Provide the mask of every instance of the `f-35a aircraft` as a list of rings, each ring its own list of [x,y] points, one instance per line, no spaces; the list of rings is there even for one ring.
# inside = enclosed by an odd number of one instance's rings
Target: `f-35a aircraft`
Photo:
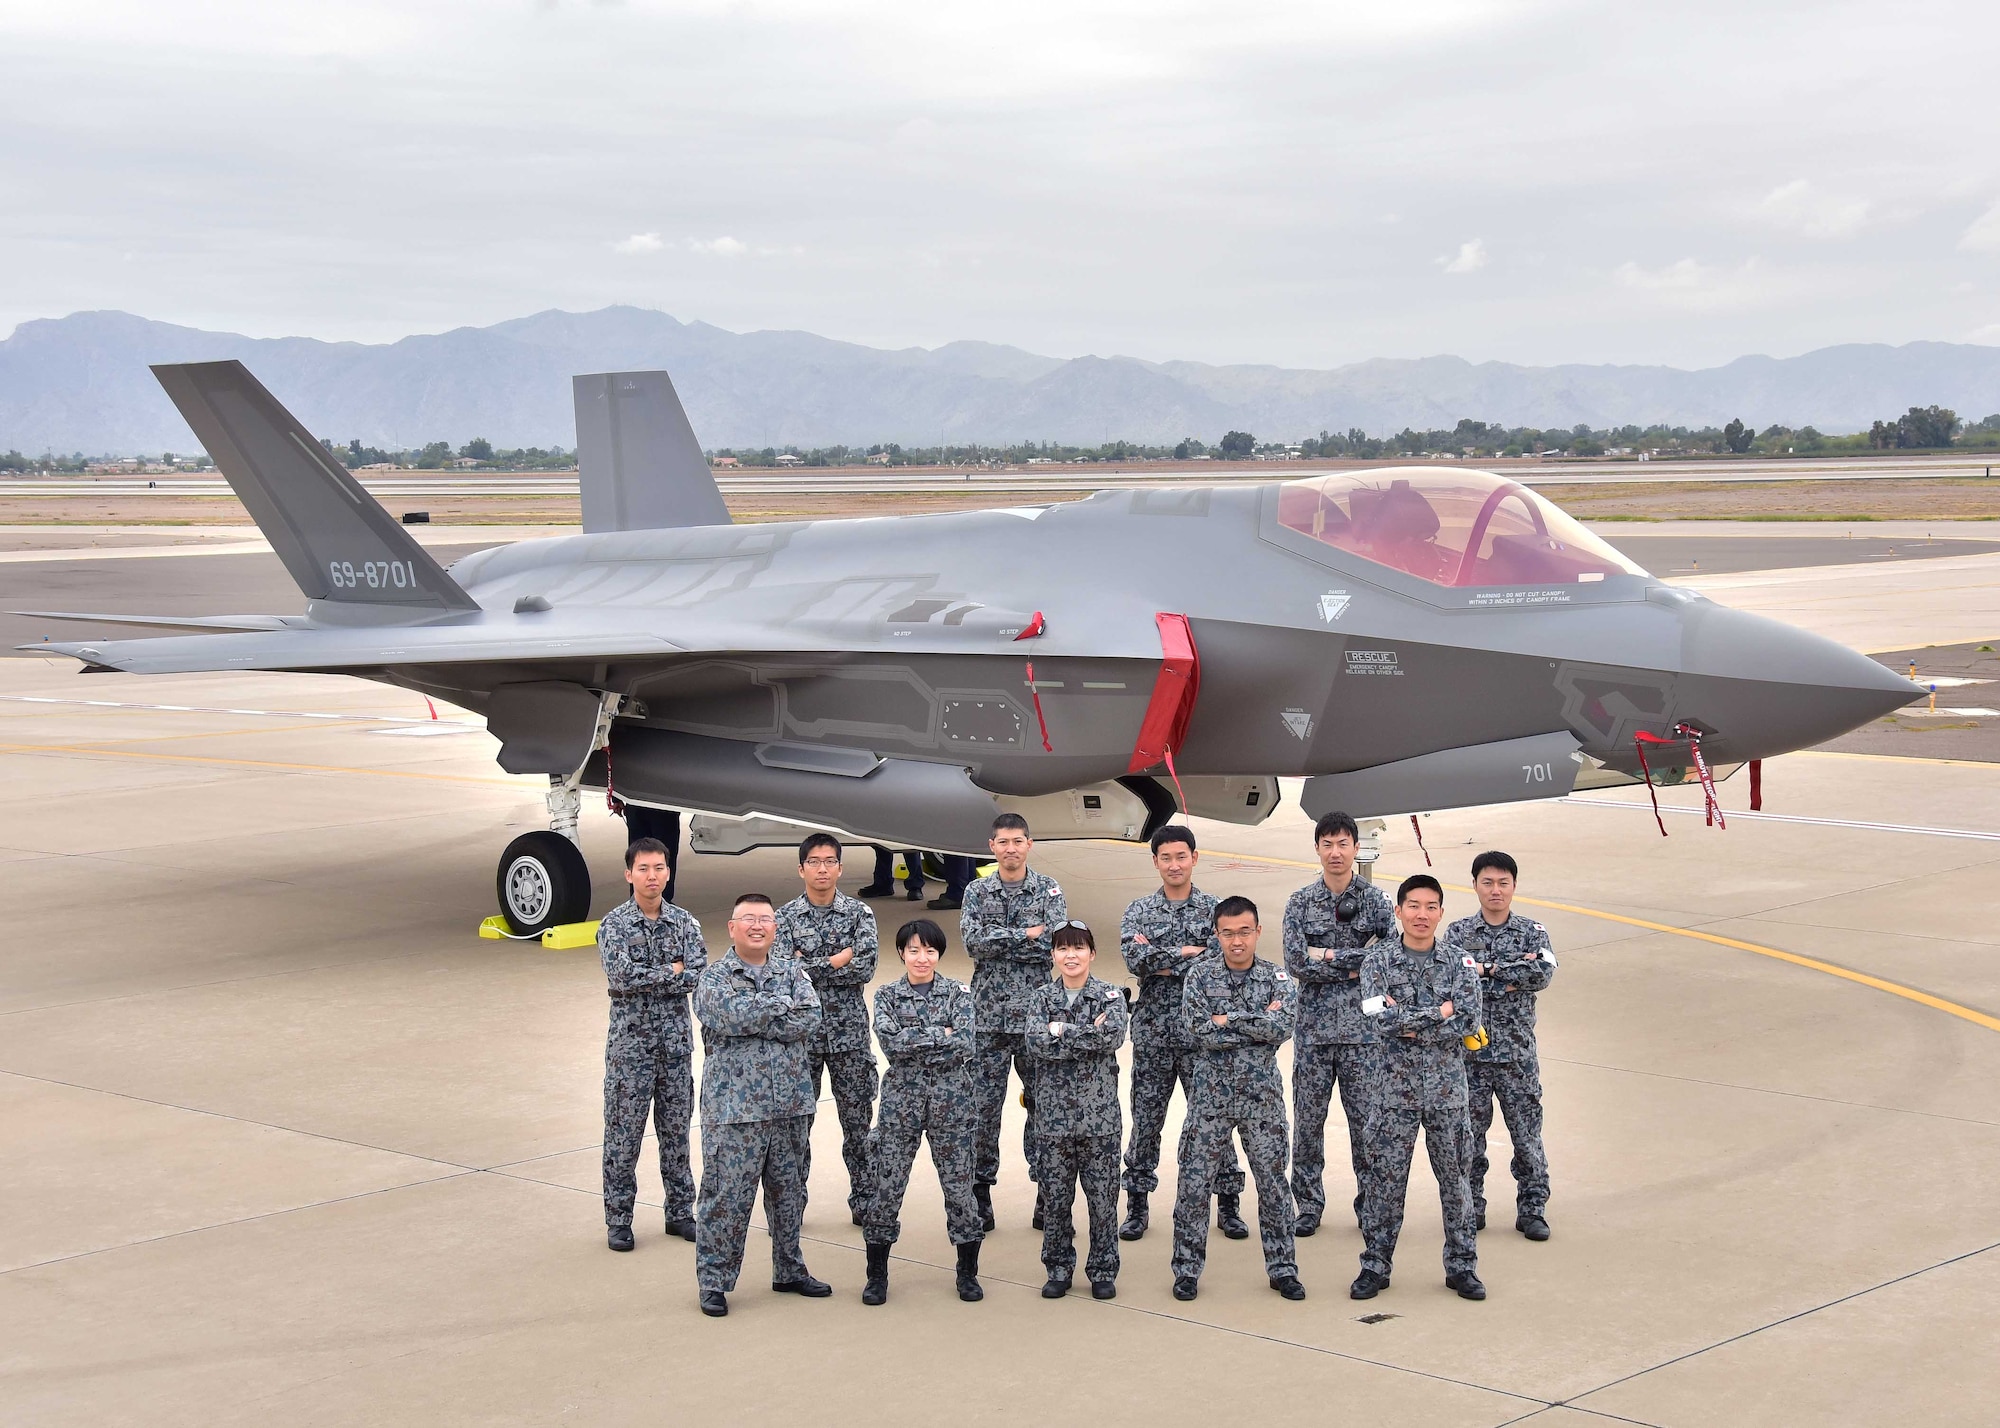
[[[1375,815],[1549,797],[1650,773],[1674,782],[1704,758],[1715,772],[1836,737],[1917,697],[1913,684],[1839,644],[1657,581],[1530,489],[1493,473],[1421,467],[1357,471],[1270,484],[1103,492],[1075,503],[935,515],[733,525],[666,373],[611,373],[574,379],[585,533],[490,548],[443,569],[238,362],[157,366],[154,371],[307,598],[304,614],[225,617],[121,616],[126,622],[233,632],[52,646],[94,669],[147,673],[262,670],[351,674],[436,696],[484,714],[506,771],[548,776],[551,829],[514,840],[497,872],[501,909],[520,934],[588,915],[589,873],[574,841],[582,792],[708,814],[708,846],[726,851],[797,837],[801,823],[899,847],[981,851],[997,809],[1024,811],[1040,836],[1142,839],[1177,812],[1256,824],[1278,804],[1280,776],[1305,776],[1304,809]]]

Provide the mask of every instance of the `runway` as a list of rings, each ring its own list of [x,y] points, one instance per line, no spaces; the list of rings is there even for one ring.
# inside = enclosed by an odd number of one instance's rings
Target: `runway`
[[[1419,1156],[1393,1288],[1364,1306],[1346,1299],[1360,1237],[1337,1219],[1300,1247],[1303,1304],[1270,1293],[1252,1243],[1213,1239],[1198,1301],[1171,1299],[1164,1185],[1152,1233],[1125,1248],[1117,1300],[1045,1302],[1016,1125],[1009,1125],[981,1305],[957,1303],[935,1182],[915,1174],[887,1306],[868,1310],[832,1116],[819,1121],[806,1258],[837,1294],[821,1304],[765,1293],[756,1238],[727,1321],[697,1315],[690,1246],[659,1235],[657,1170],[642,1162],[638,1253],[607,1253],[596,1192],[605,998],[594,954],[477,940],[499,846],[543,817],[538,783],[500,772],[489,736],[385,737],[431,720],[416,695],[322,676],[76,677],[71,661],[28,655],[0,665],[0,885],[14,914],[0,975],[0,1418],[42,1424],[825,1422],[912,1425],[1059,1412],[1063,1420],[1501,1425],[1988,1422],[2000,1382],[1991,1342],[2000,1289],[2000,936],[1987,909],[2000,865],[2000,762],[1811,751],[1766,766],[1765,819],[1668,816],[1663,839],[1632,792],[1423,818],[1423,838],[1458,916],[1473,852],[1506,846],[1562,960],[1540,1010],[1555,1237],[1532,1245],[1509,1229],[1502,1131],[1480,1264],[1492,1298],[1470,1305],[1442,1288],[1435,1189]],[[1879,651],[1994,640],[2000,552],[1819,562],[1836,536],[1709,533],[1701,539],[1799,542],[1692,583]],[[268,554],[81,558],[0,564],[7,606],[59,569],[67,602],[253,600],[284,576]],[[1314,875],[1295,791],[1261,828],[1202,823],[1201,886],[1258,900],[1273,956],[1284,896]],[[1103,930],[1152,883],[1143,850],[1088,842],[1037,849],[1080,917]],[[689,858],[683,892],[716,950],[736,891],[797,887],[793,857]],[[622,827],[594,806],[582,826],[601,911],[613,904]],[[1392,825],[1378,882],[1426,867],[1408,821]],[[1328,1198],[1344,1203],[1348,1174],[1336,1149]],[[1721,787],[1732,815],[1746,806],[1742,777]],[[886,930],[913,909],[877,903]]]

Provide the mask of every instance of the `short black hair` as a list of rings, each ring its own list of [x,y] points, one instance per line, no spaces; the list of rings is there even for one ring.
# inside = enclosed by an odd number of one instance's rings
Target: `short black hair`
[[[937,922],[927,918],[919,918],[905,923],[896,932],[894,942],[899,955],[913,942],[921,942],[942,954],[949,948],[946,934]]]
[[[1071,921],[1056,929],[1051,940],[1052,948],[1081,945],[1088,947],[1094,955],[1097,950],[1094,935],[1086,925]]]
[[[799,845],[799,861],[802,866],[814,849],[824,847],[831,848],[837,861],[841,857],[843,850],[840,841],[830,833],[816,832],[806,836]]]
[[[665,845],[661,840],[651,837],[642,837],[632,841],[626,849],[624,863],[627,870],[631,870],[639,855],[656,853],[668,859],[670,867],[672,860]]]
[[[1343,833],[1358,843],[1359,831],[1356,821],[1351,815],[1343,811],[1335,810],[1322,815],[1316,822],[1314,830],[1314,846],[1323,840]]]
[[[1471,866],[1471,876],[1475,881],[1483,871],[1493,868],[1503,871],[1512,879],[1518,881],[1518,867],[1515,859],[1504,851],[1490,850],[1476,856]]]
[[[1190,852],[1199,851],[1195,836],[1190,828],[1179,824],[1168,824],[1154,832],[1149,841],[1150,852],[1157,855],[1163,846],[1173,843],[1184,843]]]
[[[1028,822],[1021,814],[1010,812],[1003,812],[993,819],[992,830],[994,836],[1005,830],[1017,830],[1032,837]]]
[[[741,907],[747,904],[771,907],[775,906],[771,898],[766,894],[759,892],[747,892],[737,895],[731,907],[731,913],[732,919]]]
[[[1257,905],[1251,900],[1239,894],[1225,898],[1218,903],[1215,916],[1218,922],[1223,918],[1239,916],[1247,913],[1260,922]]]
[[[1437,879],[1428,874],[1419,874],[1408,876],[1398,887],[1396,901],[1399,906],[1415,891],[1428,889],[1438,896],[1441,904],[1443,899],[1443,888]]]

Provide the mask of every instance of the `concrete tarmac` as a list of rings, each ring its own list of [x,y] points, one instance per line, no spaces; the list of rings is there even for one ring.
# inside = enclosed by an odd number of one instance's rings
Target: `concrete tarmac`
[[[1012,1104],[982,1305],[957,1302],[935,1181],[918,1165],[886,1307],[868,1310],[831,1109],[818,1122],[806,1257],[837,1294],[824,1303],[768,1294],[757,1235],[728,1320],[698,1316],[690,1245],[660,1235],[658,1172],[642,1158],[638,1252],[607,1252],[597,1191],[605,995],[594,953],[477,940],[499,848],[543,818],[537,782],[500,773],[483,730],[416,738],[422,703],[402,692],[321,676],[76,677],[69,661],[31,657],[0,664],[0,886],[14,915],[0,989],[0,1420],[40,1424],[823,1422],[1066,1421],[1478,1424],[1989,1423],[2000,1380],[1991,1344],[2000,1291],[2000,939],[1986,910],[2000,865],[2000,765],[1807,752],[1767,765],[1766,820],[1669,814],[1663,840],[1638,793],[1432,815],[1420,823],[1458,916],[1473,852],[1508,847],[1562,960],[1540,1007],[1554,1239],[1532,1245],[1513,1232],[1500,1126],[1480,1265],[1492,1298],[1472,1305],[1443,1289],[1435,1188],[1419,1154],[1393,1287],[1365,1306],[1346,1299],[1360,1237],[1337,1217],[1299,1248],[1305,1303],[1268,1291],[1254,1245],[1214,1236],[1198,1301],[1169,1296],[1170,1163],[1147,1238],[1126,1247],[1117,1300],[1046,1302]],[[1314,875],[1295,791],[1261,828],[1202,823],[1202,886],[1258,900],[1274,956],[1284,897]],[[1038,848],[1080,917],[1105,931],[1152,882],[1143,850],[1088,842]],[[1877,604],[1918,591],[1934,624],[1998,632],[1981,556],[1873,566]],[[796,858],[778,850],[686,862],[682,894],[717,950],[733,893],[796,889]],[[1768,584],[1808,623],[1851,624],[1852,565]],[[583,821],[600,912],[615,903],[622,827],[597,807]],[[1425,867],[1408,820],[1392,825],[1378,881]],[[1344,1204],[1349,1183],[1337,1104],[1329,1126],[1329,1202]],[[878,903],[887,929],[915,909]]]

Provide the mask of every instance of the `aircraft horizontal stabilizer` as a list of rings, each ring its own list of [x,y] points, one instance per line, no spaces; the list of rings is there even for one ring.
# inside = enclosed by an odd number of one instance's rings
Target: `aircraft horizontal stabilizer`
[[[260,631],[288,629],[301,622],[297,617],[257,614],[205,616],[132,615],[35,610],[15,610],[6,613],[20,617],[73,622],[187,629],[208,629],[234,631]]]

